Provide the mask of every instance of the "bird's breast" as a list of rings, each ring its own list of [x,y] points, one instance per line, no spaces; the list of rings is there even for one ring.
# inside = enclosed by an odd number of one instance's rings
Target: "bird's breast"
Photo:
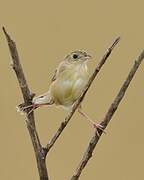
[[[86,66],[82,66],[82,67],[69,68],[62,72],[58,77],[53,83],[50,88],[50,91],[52,96],[54,100],[56,105],[70,106],[75,102],[82,92],[83,89],[87,83],[89,78],[89,75],[87,71],[87,67]]]

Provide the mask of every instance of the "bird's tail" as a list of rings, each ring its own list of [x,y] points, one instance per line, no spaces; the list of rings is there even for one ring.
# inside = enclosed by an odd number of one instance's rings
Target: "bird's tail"
[[[23,112],[21,113],[28,111],[26,110],[30,108],[30,111],[28,112],[31,112],[35,109],[44,105],[50,105],[54,104],[54,101],[51,96],[49,90],[48,92],[42,95],[40,95],[36,97],[33,98],[32,103],[31,105],[26,106],[25,103],[23,103],[19,105],[16,107],[18,112]]]
[[[44,104],[48,105],[52,105],[54,102],[54,101],[51,96],[50,91],[47,92],[47,93],[40,95],[36,97],[34,97],[32,102],[34,103],[32,104],[39,105],[46,105]]]

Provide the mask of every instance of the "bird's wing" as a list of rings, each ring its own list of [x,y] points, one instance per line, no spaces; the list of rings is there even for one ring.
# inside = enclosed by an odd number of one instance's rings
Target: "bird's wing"
[[[51,80],[51,82],[55,81],[57,76],[57,68],[54,72],[53,76]]]
[[[55,81],[60,73],[64,71],[66,67],[66,63],[64,61],[60,63],[58,67],[55,71],[53,76],[51,80],[51,82]]]

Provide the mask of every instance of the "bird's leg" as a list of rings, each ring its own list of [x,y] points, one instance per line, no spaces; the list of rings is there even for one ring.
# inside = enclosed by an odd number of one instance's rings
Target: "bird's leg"
[[[49,103],[44,103],[42,104],[33,104],[33,106],[31,107],[33,107],[28,113],[28,115],[33,111],[38,108],[44,106],[48,105],[47,106],[53,105]]]
[[[32,104],[27,106],[26,107],[24,103],[21,104],[17,106],[17,111],[20,112],[18,111],[23,112],[27,112],[25,111],[29,108],[33,108],[28,112],[28,115],[34,110],[42,106],[43,105],[48,105],[46,104]]]
[[[21,104],[16,107],[18,112],[21,111],[21,112],[25,112],[26,110],[27,109],[33,107],[33,108],[37,108],[37,105],[33,104],[26,106],[25,103],[23,103]]]
[[[33,107],[28,113],[28,115],[33,111],[38,108],[46,105],[51,105],[48,103],[45,103],[41,104],[33,104],[33,106],[31,107]]]
[[[102,124],[97,124],[84,112],[83,111],[81,105],[80,105],[78,109],[78,112],[90,122],[94,127],[94,129],[95,127],[97,131],[96,132],[99,137],[100,135],[98,131],[99,130],[103,131],[105,133],[107,132],[105,131],[104,130],[104,126],[100,125]]]
[[[20,104],[19,107],[21,111],[25,111],[27,109],[31,107],[34,107],[34,104],[31,104],[31,105],[20,107]]]

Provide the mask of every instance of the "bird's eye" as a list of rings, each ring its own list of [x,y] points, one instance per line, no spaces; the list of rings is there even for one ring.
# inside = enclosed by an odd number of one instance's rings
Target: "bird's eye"
[[[43,98],[45,96],[42,95],[38,98]]]
[[[73,54],[73,58],[76,59],[78,58],[78,55],[77,54]]]

